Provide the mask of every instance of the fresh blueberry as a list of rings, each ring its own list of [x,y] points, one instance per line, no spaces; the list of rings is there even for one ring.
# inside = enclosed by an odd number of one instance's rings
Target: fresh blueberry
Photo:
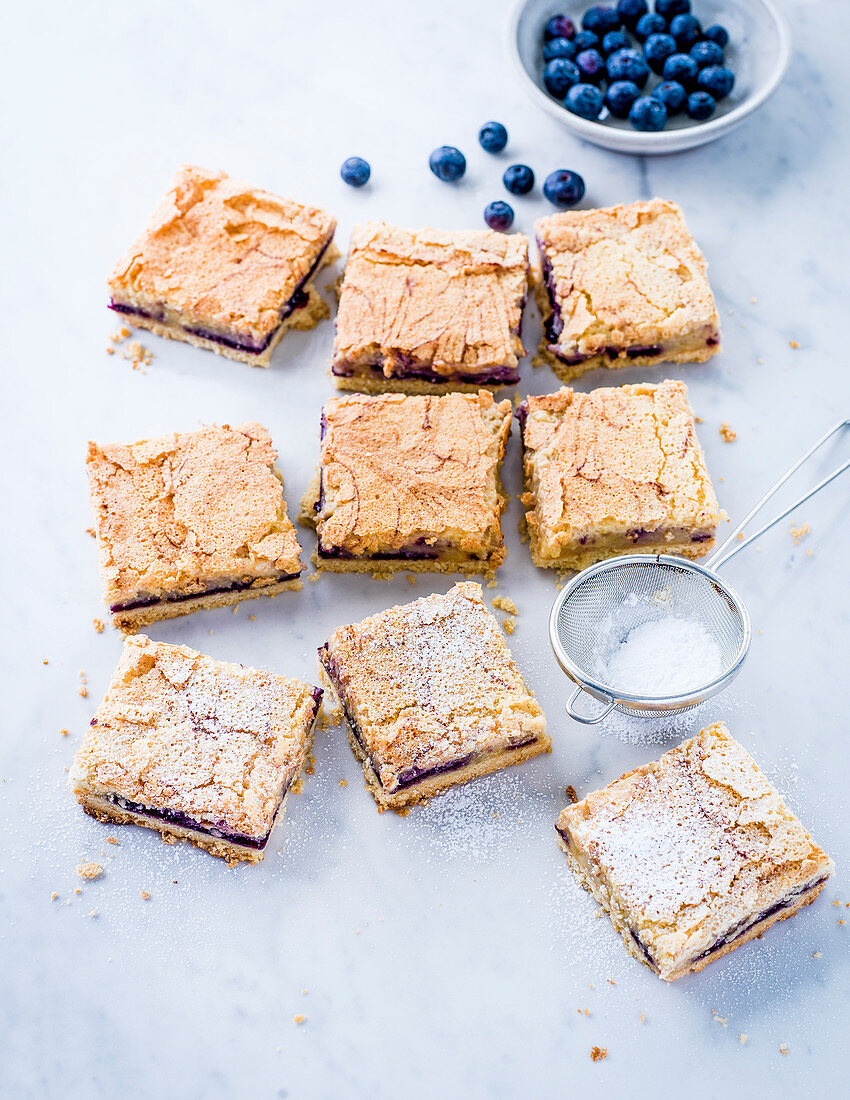
[[[649,13],[640,17],[635,27],[634,32],[639,41],[643,41],[652,34],[657,33],[667,33],[667,24],[664,18],[656,13]]]
[[[598,35],[590,31],[582,31],[577,33],[573,41],[577,53],[587,49],[597,49],[601,44],[601,40]]]
[[[649,96],[641,96],[633,104],[629,113],[629,120],[634,128],[640,131],[662,131],[667,123],[667,111],[663,102],[659,99]]]
[[[631,29],[634,27],[639,19],[648,12],[648,6],[645,0],[618,0],[617,7],[617,12],[623,24]]]
[[[698,71],[696,62],[688,55],[683,53],[675,53],[665,61],[662,71],[664,81],[676,81],[688,89],[695,84]]]
[[[353,156],[346,159],[341,166],[340,171],[341,177],[346,184],[355,187],[363,187],[368,181],[371,174],[371,169],[369,164],[364,158]]]
[[[700,23],[693,15],[687,14],[675,15],[669,25],[669,32],[675,40],[680,51],[686,52],[698,41],[702,33]]]
[[[591,120],[597,119],[602,108],[604,100],[602,91],[593,85],[577,83],[568,90],[564,102],[567,109],[578,116]]]
[[[546,87],[550,94],[559,99],[563,98],[569,89],[581,81],[581,74],[576,64],[571,60],[556,58],[545,66],[543,80]]]
[[[556,206],[566,207],[573,206],[581,200],[585,193],[585,184],[583,178],[573,171],[561,169],[554,171],[548,175],[544,183],[543,190],[545,197]]]
[[[708,93],[715,99],[722,99],[730,93],[734,84],[734,74],[727,68],[720,66],[708,66],[698,73],[697,84],[700,90]]]
[[[549,40],[544,46],[543,51],[543,57],[545,62],[551,61],[555,58],[571,59],[575,56],[576,50],[573,42],[563,37]]]
[[[634,82],[622,80],[618,80],[611,83],[608,87],[605,97],[605,103],[611,113],[615,117],[623,119],[627,118],[632,105],[640,95],[640,90]]]
[[[700,121],[706,120],[713,114],[716,104],[714,99],[708,92],[702,91],[695,91],[688,96],[687,103],[687,113],[693,119]]]
[[[663,102],[667,110],[668,117],[678,114],[684,107],[688,94],[682,85],[674,81],[663,81],[657,85],[650,94]]]
[[[602,80],[605,74],[605,62],[598,50],[592,49],[583,51],[576,56],[575,63],[579,70],[583,81],[597,83]]]
[[[489,227],[494,230],[504,232],[510,228],[514,220],[514,212],[511,206],[507,203],[498,199],[488,204],[484,211],[484,220]]]
[[[447,182],[457,181],[464,175],[466,168],[466,161],[464,156],[456,147],[442,146],[434,150],[429,157],[429,165],[432,172],[440,179]]]
[[[648,62],[637,49],[624,49],[618,51],[608,58],[606,68],[609,81],[633,81],[640,89],[645,85],[650,73]]]
[[[589,8],[582,17],[581,22],[582,29],[596,33],[600,37],[609,31],[618,29],[620,25],[620,18],[615,8],[599,5]]]
[[[631,44],[631,40],[628,34],[623,31],[610,31],[603,36],[600,52],[606,57],[620,49],[630,48]]]
[[[690,12],[691,8],[690,0],[656,0],[655,5],[655,11],[668,21],[680,14],[684,14]]]
[[[489,121],[482,126],[479,132],[478,139],[481,146],[485,151],[492,153],[500,153],[505,147],[508,140],[508,134],[506,128],[500,123],[496,121]]]
[[[723,49],[728,45],[729,37],[727,30],[721,25],[715,24],[704,30],[703,35],[704,38],[717,44]]]
[[[524,195],[531,191],[534,185],[534,174],[531,168],[522,164],[515,164],[507,168],[503,175],[503,182],[505,187],[512,195]]]
[[[549,19],[545,25],[544,30],[544,38],[548,40],[553,38],[564,37],[571,40],[575,34],[575,26],[572,20],[562,14],[556,14]]]
[[[649,36],[644,43],[644,54],[648,63],[655,73],[660,74],[667,58],[677,52],[675,40],[669,34],[657,33]]]
[[[715,43],[708,40],[702,40],[695,43],[689,52],[689,56],[695,61],[700,69],[704,68],[711,65],[717,65],[722,66],[724,62],[724,54],[722,49]]]

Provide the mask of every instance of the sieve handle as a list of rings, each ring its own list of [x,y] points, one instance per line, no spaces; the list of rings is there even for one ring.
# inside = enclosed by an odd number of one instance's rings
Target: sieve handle
[[[850,417],[837,423],[818,440],[807,452],[803,454],[756,504],[747,515],[706,562],[707,567],[717,569],[804,503],[850,467],[850,460],[845,462],[804,495],[799,498],[778,515],[763,526],[755,533],[732,548],[727,550],[750,521],[802,465],[834,435],[850,425]]]
[[[617,701],[610,696],[605,696],[611,701],[603,712],[595,716],[583,715],[575,710],[573,705],[580,694],[585,694],[581,686],[578,686],[569,700],[566,705],[566,709],[571,718],[581,723],[589,725],[593,725],[598,723],[608,716],[617,705]]]

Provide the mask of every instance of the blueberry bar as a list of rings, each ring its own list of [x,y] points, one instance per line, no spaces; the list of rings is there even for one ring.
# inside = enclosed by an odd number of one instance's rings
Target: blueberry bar
[[[115,625],[128,632],[155,621],[301,587],[300,548],[286,508],[281,478],[275,467],[276,456],[267,430],[256,422],[235,426],[223,425],[126,444],[89,444],[87,463],[105,600]]]
[[[625,553],[671,553],[693,559],[705,555],[713,546],[717,526],[725,515],[720,511],[697,436],[685,384],[666,380],[658,385],[642,384],[596,389],[584,394],[566,387],[553,394],[527,397],[516,412],[522,426],[525,521],[533,561],[537,566],[578,571],[599,560]]]
[[[327,212],[261,191],[221,173],[184,165],[148,225],[114,269],[109,279],[110,307],[136,326],[257,366],[268,366],[274,349],[288,328],[312,328],[330,311],[311,283],[318,269],[339,255],[332,243],[336,222]]]
[[[543,712],[522,679],[494,616],[485,608],[480,585],[469,581],[457,584],[445,595],[437,594],[387,610],[354,625],[339,627],[319,652],[324,680],[340,703],[348,728],[351,747],[363,766],[366,783],[380,809],[402,810],[464,782],[551,750]]]
[[[519,331],[528,287],[528,240],[523,234],[507,235],[490,231],[408,230],[381,223],[355,227],[340,293],[331,373],[338,388],[366,392],[440,393],[449,390],[474,391],[483,386],[497,387],[518,382],[518,359],[525,354]]]
[[[511,423],[511,402],[496,403],[489,391],[474,394],[452,393],[441,396],[388,394],[378,395],[349,395],[328,401],[321,419],[321,460],[318,475],[304,501],[301,520],[317,530],[316,563],[320,569],[343,572],[399,570],[488,573],[501,566],[506,554],[499,516],[506,504],[498,475]]]
[[[705,259],[689,232],[678,205],[658,198],[649,201],[585,211],[560,212],[538,220],[535,225],[542,272],[537,284],[539,303],[545,321],[541,351],[561,380],[566,382],[594,368],[651,365],[662,362],[702,362],[720,351],[719,319],[707,276]]]
[[[788,918],[817,897],[833,868],[832,861],[815,843],[743,747],[732,738],[723,724],[718,724],[562,811],[557,824],[558,839],[580,884],[604,907],[631,954],[668,982],[704,967],[764,932],[775,922]]]
[[[308,753],[321,704],[322,690],[293,679],[212,659],[186,647],[156,642],[141,634],[126,638],[123,653],[110,685],[77,754],[70,775],[71,789],[86,812],[104,822],[133,823],[159,831],[164,839],[182,838],[230,862],[261,860],[286,795],[298,777]]]

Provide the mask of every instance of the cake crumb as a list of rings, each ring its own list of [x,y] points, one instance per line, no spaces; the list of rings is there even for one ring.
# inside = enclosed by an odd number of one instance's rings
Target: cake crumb
[[[606,1059],[608,1056],[607,1048],[602,1048],[598,1046],[594,1046],[591,1051],[590,1055],[592,1062],[597,1062]]]
[[[640,1017],[640,1023],[644,1024],[646,1021],[646,1014],[641,1012]]]
[[[416,585],[416,576],[413,574],[407,574],[407,582],[412,585]]]
[[[789,340],[789,347],[793,349],[798,349],[800,348],[800,344],[795,340]]]
[[[753,304],[757,304],[758,300],[759,299],[755,296],[751,296],[750,299],[750,303]]]
[[[114,836],[110,836],[106,838],[108,843],[112,845],[118,845],[119,841]]]
[[[312,573],[308,574],[308,580],[312,583],[317,583],[321,578],[321,573],[317,572]]]
[[[99,619],[95,618],[92,620],[95,630],[99,633],[103,633],[105,626],[104,622]]]
[[[60,735],[60,736],[65,737],[69,736],[69,730],[66,728],[64,728],[59,731]]]
[[[339,786],[342,787],[347,787],[348,782],[346,778],[339,780]]]
[[[514,632],[516,623],[510,619],[506,619],[502,621],[501,625],[503,629],[506,634],[510,635]]]
[[[579,800],[577,794],[574,787],[572,785],[568,785],[565,790],[566,796],[569,800],[571,804],[576,804]]]
[[[248,617],[250,621],[256,621],[256,616],[253,614],[249,614],[249,616]]]
[[[792,523],[790,527],[790,533],[794,541],[795,545],[800,543],[810,532],[810,526],[807,522],[803,524],[795,527]]]
[[[293,1022],[297,1025],[303,1024],[306,1020],[306,1016],[302,1014],[297,1014],[293,1016]]]
[[[86,685],[81,685],[78,689],[78,694],[83,698],[87,698],[88,692]]]
[[[518,609],[513,600],[508,597],[500,595],[493,598],[492,601],[493,606],[509,614],[514,615],[518,615]]]
[[[50,896],[50,900],[53,901],[58,900],[59,896],[58,892],[54,891],[55,892],[52,892]]]
[[[787,1044],[783,1043],[779,1045],[779,1053],[784,1056],[789,1053],[789,1049]]]
[[[719,433],[723,440],[728,443],[735,441],[737,437],[737,433],[732,428],[729,423],[724,421],[720,426]]]
[[[96,533],[93,527],[88,527],[84,529],[84,533],[88,534],[90,537],[94,538],[96,537]]]
[[[140,890],[140,898],[144,900],[150,900],[151,894],[146,890]]]
[[[491,578],[487,583],[486,588],[494,588],[498,587],[498,583],[495,578]]]
[[[78,865],[76,869],[78,875],[84,879],[89,880],[94,880],[99,878],[103,873],[103,869],[102,865],[96,862],[85,862]]]
[[[748,1037],[745,1033],[741,1033],[739,1036],[739,1042],[744,1045],[747,1041]]]

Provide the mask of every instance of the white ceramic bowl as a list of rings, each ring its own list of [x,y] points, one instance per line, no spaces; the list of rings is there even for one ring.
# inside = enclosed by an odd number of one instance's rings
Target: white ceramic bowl
[[[692,10],[704,27],[720,23],[727,28],[730,38],[726,51],[727,62],[736,77],[731,95],[719,102],[714,116],[706,122],[695,122],[683,114],[673,117],[662,132],[643,132],[634,130],[627,120],[615,119],[605,111],[605,121],[590,121],[573,114],[547,92],[542,80],[543,63],[542,54],[544,25],[551,15],[562,13],[573,19],[578,27],[583,13],[594,4],[592,0],[519,0],[510,17],[507,46],[509,54],[527,91],[540,106],[578,136],[597,145],[619,152],[642,155],[652,155],[676,152],[706,144],[729,132],[762,105],[775,90],[787,70],[791,52],[789,27],[784,17],[771,0],[693,0]]]

